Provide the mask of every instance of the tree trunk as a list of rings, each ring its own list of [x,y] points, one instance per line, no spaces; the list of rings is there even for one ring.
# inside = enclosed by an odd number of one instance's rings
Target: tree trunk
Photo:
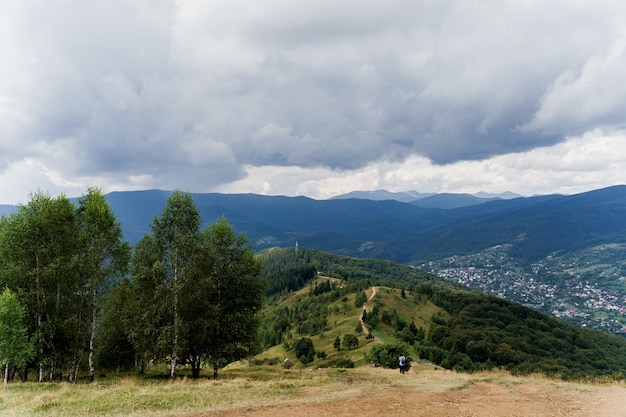
[[[74,345],[72,349],[72,361],[70,366],[69,375],[69,382],[71,383],[76,381],[77,371],[79,367],[78,360],[78,351],[80,344],[80,327],[82,320],[81,308],[80,308],[77,316],[77,320],[76,328],[75,332]]]
[[[178,301],[177,292],[177,271],[175,266],[174,270],[173,287],[173,333],[174,331],[172,347],[171,364],[171,372],[170,377],[175,379],[176,375],[177,356],[179,331],[178,328],[178,310],[177,305]]]
[[[43,298],[40,279],[40,273],[41,275],[40,266],[39,251],[36,251],[35,257],[36,261],[35,283],[36,291],[36,300],[37,310],[36,314],[37,326],[36,332],[37,336],[37,343],[39,346],[39,359],[38,382],[42,382],[44,381],[43,348],[44,340],[42,318],[43,305],[42,298]]]
[[[196,379],[200,377],[199,376],[201,369],[201,361],[199,357],[194,357],[196,358],[192,358],[191,362],[192,372],[192,378]]]
[[[213,371],[213,379],[216,380],[218,379],[218,368],[217,364],[214,364]]]
[[[95,336],[97,324],[97,290],[96,285],[94,282],[93,295],[93,304],[91,330],[90,338],[89,343],[89,355],[88,359],[89,365],[89,372],[90,382],[94,381],[95,372],[94,359],[94,346]]]
[[[4,390],[6,390],[7,389],[8,381],[9,368],[9,364],[7,363],[5,367],[4,378]]]
[[[49,382],[54,382],[55,380],[55,370],[56,372],[55,360],[53,360],[51,364],[49,375]]]

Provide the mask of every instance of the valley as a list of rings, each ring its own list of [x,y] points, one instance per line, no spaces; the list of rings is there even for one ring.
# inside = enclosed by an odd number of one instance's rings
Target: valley
[[[498,245],[476,253],[460,256],[454,256],[420,265],[425,269],[446,279],[480,290],[485,293],[517,302],[564,319],[585,327],[595,328],[617,334],[626,335],[626,280],[624,276],[626,265],[626,244],[603,244],[583,250],[560,255],[551,255],[528,266],[520,265],[510,255],[511,245]]]

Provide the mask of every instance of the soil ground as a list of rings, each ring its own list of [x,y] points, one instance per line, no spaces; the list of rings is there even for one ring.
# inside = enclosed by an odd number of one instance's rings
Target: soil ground
[[[236,416],[259,417],[327,417],[413,416],[444,417],[558,417],[562,416],[583,417],[626,417],[626,390],[622,384],[574,384],[540,378],[480,378],[443,371],[411,371],[401,377],[408,379],[398,382],[396,377],[381,383],[372,383],[371,379],[346,378],[343,387],[334,387],[335,393],[324,392],[325,387],[312,387],[295,399],[287,399],[273,403],[236,405],[231,408],[188,414],[184,417],[232,417]]]

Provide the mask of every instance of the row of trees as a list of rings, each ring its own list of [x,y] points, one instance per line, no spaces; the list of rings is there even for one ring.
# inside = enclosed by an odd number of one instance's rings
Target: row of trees
[[[52,198],[45,193],[37,193],[14,214],[0,219],[0,286],[9,289],[25,311],[27,336],[34,353],[21,377],[26,378],[26,369],[34,367],[38,370],[38,380],[64,378],[75,381],[86,360],[90,377],[93,381],[97,361],[106,366],[167,361],[170,365],[170,376],[175,377],[180,364],[189,364],[196,378],[205,364],[212,364],[216,378],[217,370],[230,362],[252,354],[258,350],[256,314],[263,305],[265,282],[260,277],[261,263],[255,259],[243,235],[237,235],[224,217],[202,230],[200,215],[190,194],[174,191],[162,211],[152,222],[151,229],[132,249],[123,239],[121,227],[102,193],[96,189],[90,189],[75,205],[65,197]]]
[[[16,214],[2,219],[0,225],[0,285],[12,291],[26,311],[28,335],[35,352],[39,381],[43,381],[46,369],[51,380],[64,369],[69,370],[69,380],[75,380],[83,358],[87,353],[90,373],[94,377],[94,345],[99,311],[106,287],[111,284],[112,280],[126,272],[130,254],[130,246],[122,241],[121,228],[101,193],[95,189],[91,189],[75,205],[65,197],[54,199],[42,193],[35,194],[27,205],[21,206]]]

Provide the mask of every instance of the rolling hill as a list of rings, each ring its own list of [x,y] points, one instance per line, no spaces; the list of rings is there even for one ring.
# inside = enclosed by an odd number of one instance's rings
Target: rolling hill
[[[585,377],[617,374],[626,368],[626,339],[598,331],[579,327],[518,304],[460,287],[419,270],[387,261],[345,257],[311,250],[275,249],[261,253],[272,292],[261,321],[261,337],[266,350],[257,360],[267,363],[289,357],[301,366],[326,367],[358,366],[369,362],[388,367],[397,367],[395,361],[400,350],[415,360],[421,359],[449,369],[470,372],[498,367],[516,374],[541,373],[566,379],[580,379]],[[336,340],[344,341],[347,335],[357,335],[357,344],[350,347],[336,344]],[[310,342],[308,349],[301,349],[303,339]],[[364,323],[364,330],[360,330],[360,320]],[[308,267],[313,267],[313,275]]]

